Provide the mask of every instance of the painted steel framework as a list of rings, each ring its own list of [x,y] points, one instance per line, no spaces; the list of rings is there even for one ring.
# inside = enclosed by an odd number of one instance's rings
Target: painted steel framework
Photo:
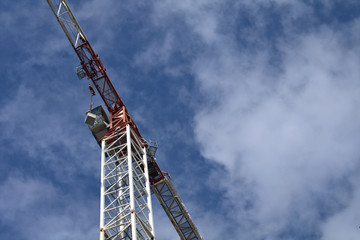
[[[185,207],[176,189],[171,180],[170,176],[165,176],[162,180],[151,186],[155,194],[166,213],[168,217],[172,223],[178,234],[182,240],[201,240],[202,238]]]
[[[161,171],[155,160],[154,155],[140,133],[135,123],[128,112],[126,107],[113,86],[99,57],[94,51],[65,0],[46,0],[80,60],[81,64],[78,74],[79,78],[86,76],[92,81],[104,102],[111,116],[107,134],[100,140],[101,144],[101,189],[100,212],[100,240],[110,240],[135,239],[155,239],[150,191],[151,187],[182,240],[197,239],[202,239],[199,233],[172,183],[168,174]]]
[[[101,175],[101,190],[100,213],[100,239],[117,239],[121,240],[130,239],[155,239],[151,199],[150,184],[148,175],[147,156],[146,149],[136,134],[128,124],[102,140]]]

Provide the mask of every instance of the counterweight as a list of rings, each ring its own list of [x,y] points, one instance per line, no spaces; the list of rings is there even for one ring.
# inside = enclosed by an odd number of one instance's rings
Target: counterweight
[[[174,226],[181,239],[186,240],[202,239],[196,227],[186,209],[172,182],[168,173],[161,171],[154,157],[154,153],[141,135],[136,125],[107,75],[106,70],[99,57],[94,51],[65,0],[46,0],[80,60],[81,66],[78,70],[78,76],[86,76],[93,82],[107,109],[110,114],[109,120],[101,106],[88,112],[89,118],[87,122],[91,131],[101,147],[101,188],[100,211],[100,239],[155,239],[151,198],[151,188]]]

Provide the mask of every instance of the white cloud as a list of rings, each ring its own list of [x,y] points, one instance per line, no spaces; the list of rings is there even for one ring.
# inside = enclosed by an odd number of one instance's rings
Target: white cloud
[[[172,0],[160,2],[155,4],[153,19],[154,23],[161,26],[169,24],[169,20],[178,16],[191,28],[186,30],[191,30],[200,37],[205,43],[210,44],[217,41],[220,35],[217,34],[218,28],[217,19],[213,17],[219,14],[216,9],[220,1],[216,0],[210,1],[173,1]]]
[[[33,207],[37,205],[41,202],[48,202],[53,199],[53,195],[54,195],[56,191],[51,183],[42,182],[38,180],[34,179],[26,179],[22,178],[20,174],[15,174],[15,176],[10,177],[5,181],[4,181],[0,187],[1,194],[0,203],[1,201],[0,209],[2,217],[7,220],[14,221],[24,212],[28,209]]]
[[[0,209],[1,219],[8,230],[0,234],[0,236],[6,237],[6,233],[13,232],[13,236],[21,237],[21,239],[49,239],[49,235],[52,239],[61,240],[72,238],[81,239],[97,239],[98,235],[97,208],[99,202],[90,197],[81,200],[76,196],[65,193],[46,180],[24,177],[19,173],[12,173],[10,177],[0,185]]]
[[[53,172],[54,176],[63,181],[70,180],[64,176],[70,176],[80,169],[85,173],[94,176],[98,176],[98,162],[94,160],[98,155],[98,147],[92,138],[90,132],[86,132],[86,126],[83,122],[83,115],[75,114],[71,108],[66,105],[58,106],[57,109],[50,109],[53,104],[61,101],[65,103],[64,99],[76,100],[78,98],[72,89],[62,83],[53,83],[52,87],[57,86],[53,91],[39,87],[39,89],[35,89],[24,84],[19,87],[13,97],[3,102],[4,106],[0,111],[2,116],[0,123],[3,128],[3,132],[0,138],[3,142],[9,142],[7,152],[15,152],[24,153],[36,162],[42,162]],[[77,113],[81,113],[82,104],[75,108]],[[88,134],[89,141],[84,141],[84,134]],[[61,91],[67,88],[71,90],[63,91]],[[82,155],[78,155],[79,151],[81,151]],[[61,168],[57,167],[60,163]]]
[[[344,209],[340,211],[335,215],[327,220],[324,224],[322,228],[323,234],[322,239],[327,240],[335,240],[344,238],[346,235],[346,239],[351,240],[355,240],[359,238],[359,229],[360,215],[358,210],[360,207],[360,190],[358,186],[358,178],[355,178],[353,183],[355,187],[354,195],[352,199]]]
[[[300,2],[286,1],[258,1],[258,3],[246,2],[251,15],[256,16],[255,29],[245,37],[250,43],[253,39],[261,48],[255,51],[236,48],[233,36],[217,31],[219,24],[225,18],[208,4],[199,1],[190,8],[185,2],[179,4],[172,2],[170,11],[169,2],[157,5],[155,24],[165,23],[174,14],[183,15],[190,32],[196,33],[202,40],[204,44],[211,46],[198,54],[192,61],[192,71],[208,103],[199,107],[196,117],[195,132],[205,157],[225,167],[225,177],[219,175],[220,186],[227,191],[226,197],[229,201],[233,210],[229,215],[241,225],[237,233],[246,239],[245,230],[257,238],[277,238],[288,229],[294,230],[299,237],[318,231],[321,224],[327,216],[336,214],[341,205],[348,204],[351,198],[347,193],[352,190],[341,190],[341,186],[329,191],[332,182],[339,184],[358,166],[358,133],[360,116],[358,99],[360,87],[358,81],[360,74],[358,69],[359,57],[359,49],[344,40],[344,31],[353,42],[357,38],[351,34],[360,26],[355,21],[341,30],[327,26],[313,26],[298,34],[292,25],[296,19],[306,19],[310,22],[316,22],[311,8]],[[267,28],[266,18],[257,4],[272,5],[288,8],[280,18],[285,35],[269,44],[264,33]],[[271,63],[271,44],[279,51],[279,64]],[[324,217],[320,208],[322,204],[329,208]],[[312,223],[313,227],[309,228],[305,223]]]
[[[147,47],[145,51],[138,54],[135,58],[135,64],[140,65],[144,64],[152,66],[161,63],[163,64],[169,60],[170,54],[173,51],[172,46],[173,39],[174,37],[171,32],[170,32],[165,35],[163,39],[161,39],[161,42],[152,43],[151,46]]]
[[[359,96],[360,86],[358,82],[360,74],[358,68],[359,58],[352,53],[353,48],[342,45],[341,35],[324,26],[319,32],[301,36],[290,36],[295,42],[283,42],[279,48],[283,55],[282,63],[278,67],[282,70],[274,75],[267,71],[266,60],[267,54],[245,56],[233,49],[224,46],[216,50],[221,53],[211,58],[198,58],[194,67],[194,71],[212,105],[204,105],[197,115],[195,131],[205,157],[226,167],[228,175],[221,184],[227,191],[236,213],[239,224],[250,220],[262,225],[261,230],[256,226],[246,230],[257,233],[258,238],[276,238],[292,224],[302,224],[308,220],[317,224],[323,220],[317,215],[319,204],[326,204],[326,197],[335,198],[339,205],[343,200],[336,190],[331,194],[323,195],[323,189],[327,188],[330,180],[337,182],[347,177],[353,169],[358,167],[359,154],[358,150],[359,138],[357,134],[360,120]],[[253,206],[244,210],[246,191],[251,191]],[[247,187],[239,189],[236,184],[243,181]],[[298,234],[310,233],[300,227]],[[248,58],[252,65],[243,64]],[[250,219],[245,218],[244,213],[249,213]],[[333,210],[329,210],[329,214],[337,214]]]

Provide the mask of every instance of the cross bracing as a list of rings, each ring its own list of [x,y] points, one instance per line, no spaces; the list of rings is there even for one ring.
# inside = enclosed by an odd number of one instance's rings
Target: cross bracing
[[[120,128],[102,141],[102,206],[102,232],[104,235],[104,239],[154,239],[152,217],[152,209],[149,201],[150,195],[150,188],[148,176],[144,173],[147,169],[147,159],[145,147],[129,125]]]

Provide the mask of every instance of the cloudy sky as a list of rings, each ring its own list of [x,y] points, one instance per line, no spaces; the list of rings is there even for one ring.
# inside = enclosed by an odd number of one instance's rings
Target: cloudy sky
[[[146,1],[142,0],[67,0],[93,47],[100,56],[115,87],[127,106],[144,138],[158,140],[157,158],[161,169],[170,173],[186,206],[204,238],[208,240],[228,239],[251,240],[359,240],[360,233],[360,2],[356,0],[177,0]],[[45,1],[1,0],[0,5],[0,65],[1,69],[0,122],[0,239],[37,240],[54,239],[96,240],[99,236],[99,204],[100,150],[83,121],[90,102],[86,79],[79,81],[75,73],[79,60]],[[154,196],[155,228],[158,239],[179,239]],[[98,95],[94,104],[103,104]]]

